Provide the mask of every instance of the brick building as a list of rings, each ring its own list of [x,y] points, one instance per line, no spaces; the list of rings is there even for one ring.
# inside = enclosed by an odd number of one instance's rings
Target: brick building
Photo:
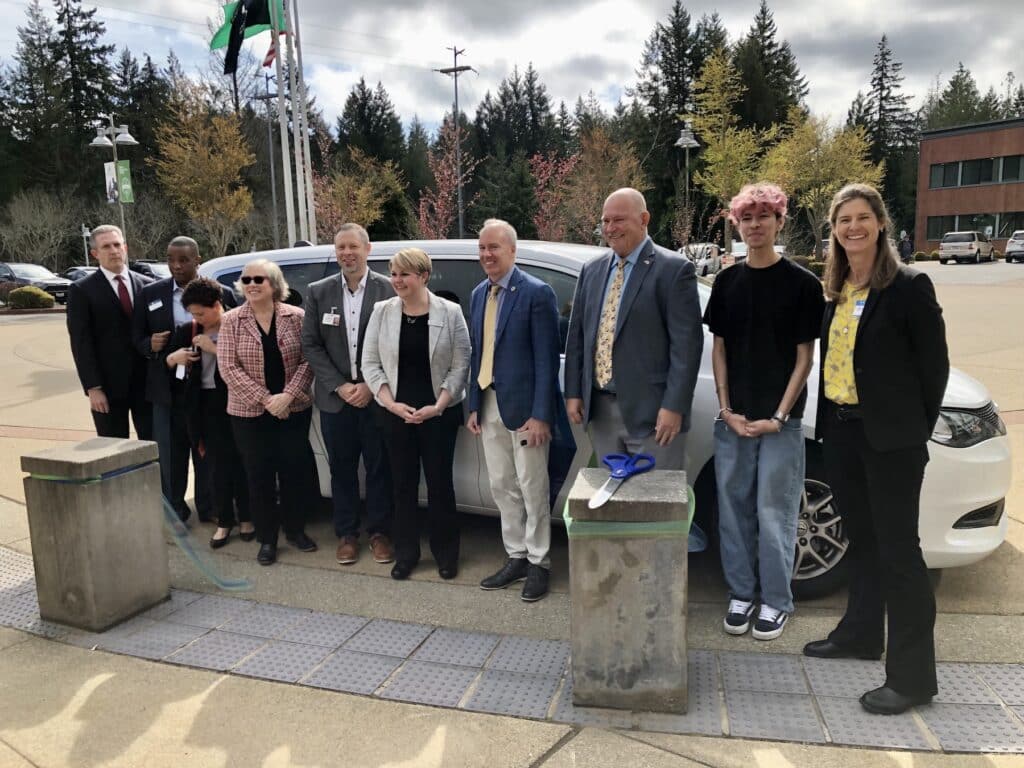
[[[914,242],[916,250],[936,250],[944,232],[974,230],[988,234],[999,251],[1003,251],[1007,239],[1013,231],[1024,229],[1024,119],[1012,119],[921,132]]]

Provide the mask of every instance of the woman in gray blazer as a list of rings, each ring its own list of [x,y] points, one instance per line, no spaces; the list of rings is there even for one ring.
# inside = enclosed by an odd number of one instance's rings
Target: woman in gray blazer
[[[457,430],[462,422],[461,403],[464,397],[470,362],[470,342],[468,329],[459,305],[441,298],[427,289],[432,267],[429,256],[418,248],[406,248],[396,253],[388,264],[396,297],[376,303],[365,333],[361,363],[363,376],[379,404],[385,409],[383,431],[388,450],[394,489],[394,516],[392,533],[396,561],[390,575],[399,581],[407,578],[420,558],[420,521],[418,513],[418,488],[421,465],[428,488],[429,544],[441,577],[449,580],[457,576],[460,537],[452,474]]]

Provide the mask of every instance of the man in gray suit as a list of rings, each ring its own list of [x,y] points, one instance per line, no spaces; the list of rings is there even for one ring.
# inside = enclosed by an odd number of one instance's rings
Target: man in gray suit
[[[372,556],[377,563],[391,563],[394,558],[390,534],[393,506],[389,466],[377,419],[380,406],[376,404],[359,368],[366,328],[375,303],[395,295],[389,280],[369,270],[367,261],[371,246],[366,230],[358,224],[346,223],[341,226],[334,241],[340,274],[309,284],[302,333],[302,351],[315,375],[314,399],[321,413],[321,428],[330,463],[334,528],[339,541],[336,555],[337,563],[345,565],[355,563],[359,557],[360,502],[358,468],[361,457],[366,471],[366,524]]]
[[[574,424],[586,424],[596,454],[645,452],[654,455],[660,469],[683,469],[685,454],[685,432],[689,429],[691,405],[703,348],[703,335],[694,266],[687,260],[654,244],[646,232],[650,217],[642,193],[628,187],[613,192],[605,201],[602,216],[602,233],[612,252],[584,264],[576,288],[566,347],[564,388],[568,416]]]

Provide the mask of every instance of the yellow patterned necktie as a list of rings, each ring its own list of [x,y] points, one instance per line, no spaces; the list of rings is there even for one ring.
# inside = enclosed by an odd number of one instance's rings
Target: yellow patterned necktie
[[[485,308],[480,369],[478,377],[478,383],[482,391],[486,389],[493,383],[493,370],[494,348],[497,313],[499,285],[491,285]]]
[[[595,350],[595,377],[599,388],[605,389],[613,377],[612,364],[612,352],[618,312],[624,281],[624,274],[626,259],[620,258],[617,266],[617,270],[604,302],[598,330],[597,342]]]

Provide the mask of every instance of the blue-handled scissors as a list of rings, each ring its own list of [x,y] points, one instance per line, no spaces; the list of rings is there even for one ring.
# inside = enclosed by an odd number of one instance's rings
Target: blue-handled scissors
[[[603,457],[602,461],[610,469],[610,477],[588,503],[588,508],[593,509],[600,507],[607,501],[626,480],[635,475],[651,470],[655,465],[655,458],[648,454],[638,454],[630,456],[625,454],[610,454]]]

